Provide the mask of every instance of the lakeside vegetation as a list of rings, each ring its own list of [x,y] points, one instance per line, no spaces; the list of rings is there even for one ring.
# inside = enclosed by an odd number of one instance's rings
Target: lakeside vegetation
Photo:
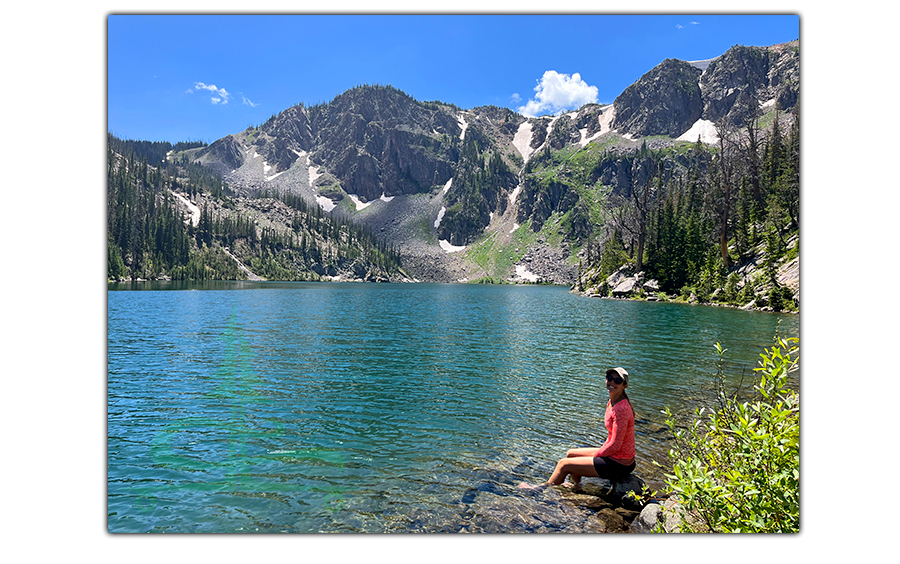
[[[711,411],[698,407],[690,421],[683,421],[666,408],[667,425],[674,438],[674,446],[669,453],[671,472],[666,474],[666,483],[686,512],[681,521],[681,532],[798,533],[800,520],[800,436],[799,393],[788,386],[789,377],[799,370],[799,340],[795,338],[777,338],[774,344],[763,352],[756,371],[759,377],[748,399],[741,398],[740,391],[727,392],[722,365],[725,351],[717,342],[718,363],[715,406]],[[660,522],[656,532],[664,531]]]
[[[582,252],[576,289],[610,295],[604,280],[623,266],[657,281],[663,298],[686,301],[693,295],[697,302],[742,306],[751,302],[777,310],[796,310],[791,289],[776,280],[779,266],[799,255],[800,208],[799,204],[800,138],[799,104],[788,115],[774,108],[751,108],[739,123],[722,120],[715,124],[719,142],[709,147],[701,142],[658,142],[646,137],[636,149],[610,142],[616,136],[580,148],[569,146],[555,152],[545,148],[527,163],[519,222],[529,218],[537,231],[554,216],[562,216],[555,231],[567,241],[575,253]],[[758,267],[762,275],[746,276],[751,264]]]

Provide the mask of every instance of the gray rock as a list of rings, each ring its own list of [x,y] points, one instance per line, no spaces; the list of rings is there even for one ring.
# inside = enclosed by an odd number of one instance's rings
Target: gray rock
[[[232,170],[240,167],[244,161],[244,153],[239,144],[231,134],[214,142],[201,152],[200,156],[203,162],[221,174],[225,174]]]
[[[612,293],[613,297],[625,297],[629,295],[634,291],[638,285],[638,280],[635,278],[626,278],[616,286],[613,288]]]
[[[623,480],[612,483],[612,496],[616,502],[627,508],[636,509],[640,509],[640,502],[628,495],[632,493],[637,495],[641,495],[645,488],[645,483],[638,475],[631,474]]]
[[[621,132],[641,136],[662,134],[676,137],[691,127],[701,116],[703,108],[703,100],[699,83],[702,70],[693,67],[687,62],[674,59],[667,59],[626,89],[616,99],[614,103],[616,114],[613,127]]]
[[[665,533],[681,533],[685,522],[692,523],[692,530],[702,530],[703,526],[697,517],[689,514],[674,495],[660,504],[648,504],[635,519],[628,530],[637,533],[651,533],[659,524]]]
[[[798,41],[766,47],[736,46],[711,62],[699,80],[703,95],[703,118],[714,121],[727,117],[733,124],[739,124],[749,107],[750,98],[754,98],[761,104],[772,98],[777,99],[782,111],[787,111],[797,102],[799,91],[800,61]]]
[[[659,521],[662,510],[662,506],[654,503],[644,507],[637,519],[631,524],[630,529],[632,532],[639,533],[649,533],[653,532],[653,529]]]
[[[607,285],[611,288],[615,288],[617,286],[623,281],[629,277],[621,267],[620,269],[608,276],[606,280]]]
[[[789,287],[792,291],[795,304],[799,305],[800,283],[800,269],[799,264],[800,260],[799,256],[780,266],[776,274],[776,280],[780,285]]]
[[[662,506],[659,516],[662,522],[663,530],[667,533],[680,533],[684,516],[684,510],[676,498],[673,497],[665,501]]]

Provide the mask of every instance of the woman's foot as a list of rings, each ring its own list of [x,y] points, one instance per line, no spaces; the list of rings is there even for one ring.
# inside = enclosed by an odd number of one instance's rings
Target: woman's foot
[[[547,483],[537,485],[533,485],[523,482],[518,485],[519,489],[527,490],[538,491],[545,489],[547,485]]]

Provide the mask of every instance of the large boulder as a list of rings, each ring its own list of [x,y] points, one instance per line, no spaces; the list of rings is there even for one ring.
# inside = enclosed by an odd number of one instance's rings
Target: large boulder
[[[668,533],[677,533],[681,532],[681,525],[683,518],[683,511],[675,498],[670,498],[661,504],[653,503],[645,506],[638,517],[631,524],[630,531],[637,533],[653,533],[659,524],[662,531]]]
[[[624,279],[612,289],[612,297],[629,297],[639,286],[639,280],[635,277],[630,277]]]
[[[625,265],[607,278],[606,283],[611,289],[611,296],[618,298],[623,298],[628,297],[642,289],[649,291],[658,291],[658,282],[654,280],[643,281],[645,275],[644,271],[633,273],[633,265]]]
[[[639,515],[631,524],[630,531],[637,533],[651,533],[661,517],[662,509],[662,505],[655,503],[646,505]]]
[[[799,264],[800,260],[798,256],[782,265],[778,270],[776,274],[776,280],[780,285],[789,287],[793,293],[793,300],[799,306],[800,294],[800,268]]]
[[[648,292],[659,292],[659,285],[658,280],[652,279],[644,282],[642,286],[642,289]]]
[[[571,491],[565,488],[556,488],[567,502],[580,507],[592,509],[596,519],[602,522],[606,532],[627,532],[632,524],[639,516],[642,506],[641,498],[646,487],[645,483],[641,477],[633,473],[623,479],[616,481],[611,481],[603,479],[584,479],[579,490]]]
[[[702,524],[698,517],[688,512],[684,506],[680,503],[676,496],[672,496],[661,503],[652,503],[645,506],[631,524],[630,531],[637,533],[653,533],[659,524],[662,531],[668,533],[678,533],[683,532],[683,525],[686,521],[692,525],[691,530],[703,530]]]

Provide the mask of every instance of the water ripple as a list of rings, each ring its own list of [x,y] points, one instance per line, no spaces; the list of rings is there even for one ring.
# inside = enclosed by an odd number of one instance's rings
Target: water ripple
[[[602,379],[606,367],[623,365],[632,373],[630,392],[638,412],[638,472],[651,473],[650,459],[665,457],[668,441],[659,412],[664,406],[689,409],[712,380],[715,340],[732,349],[729,368],[735,373],[751,371],[761,346],[768,344],[780,319],[782,333],[798,334],[797,318],[673,305],[583,299],[555,287],[483,287],[440,285],[255,284],[230,287],[221,283],[206,291],[109,291],[108,296],[108,530],[119,532],[356,532],[423,531],[427,532],[588,531],[598,527],[583,511],[550,498],[524,496],[515,486],[521,480],[545,479],[567,447],[598,445],[604,440],[603,411],[607,396]]]

